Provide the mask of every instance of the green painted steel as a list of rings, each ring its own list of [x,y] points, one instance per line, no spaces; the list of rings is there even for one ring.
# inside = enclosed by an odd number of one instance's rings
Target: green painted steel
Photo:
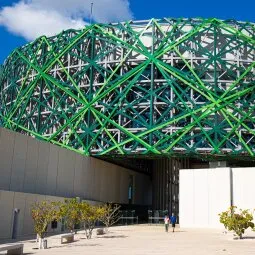
[[[165,19],[160,20],[152,19],[148,21],[131,21],[115,24],[96,24],[86,27],[82,30],[69,30],[49,38],[43,36],[19,49],[14,50],[0,69],[0,125],[9,129],[30,135],[86,155],[111,156],[115,155],[144,156],[196,155],[200,157],[255,157],[255,28],[253,23],[230,20],[223,21],[216,19]]]

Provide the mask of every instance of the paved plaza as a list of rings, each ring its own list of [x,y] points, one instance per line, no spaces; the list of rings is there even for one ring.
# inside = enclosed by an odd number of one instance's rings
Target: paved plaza
[[[57,254],[87,254],[92,255],[96,254],[113,255],[147,255],[166,254],[185,255],[189,254],[196,255],[210,255],[214,254],[218,255],[222,254],[227,255],[231,254],[242,255],[255,255],[255,232],[247,232],[243,240],[233,240],[233,233],[224,234],[222,230],[186,229],[177,229],[175,233],[165,233],[163,226],[141,225],[137,226],[124,226],[111,228],[109,233],[102,236],[96,236],[95,234],[91,240],[87,240],[83,232],[79,232],[75,237],[75,242],[67,244],[60,244],[60,235],[52,236],[47,238],[49,248],[46,250],[37,250],[37,243],[33,240],[29,240],[22,242],[25,244],[24,251],[25,254],[46,254],[50,255]]]

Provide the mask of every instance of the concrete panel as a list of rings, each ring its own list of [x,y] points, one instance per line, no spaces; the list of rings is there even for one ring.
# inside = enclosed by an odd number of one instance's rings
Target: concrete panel
[[[26,159],[27,149],[27,136],[26,136],[16,133],[15,137],[14,152],[13,157],[12,172],[11,179],[10,190],[15,191],[23,191],[25,172]]]
[[[44,195],[37,195],[36,193],[36,202],[38,203],[42,202],[46,200],[46,196]]]
[[[64,202],[65,198],[61,197],[49,196],[45,196],[45,199],[48,201],[60,202]],[[48,227],[48,231],[50,232],[59,233],[61,232],[61,222],[58,222],[57,227],[57,229],[51,229],[51,226]]]
[[[36,180],[38,168],[38,162],[39,148],[39,144],[38,140],[28,137],[26,163],[23,192],[35,193],[36,191]]]
[[[104,170],[102,170],[102,164],[101,160],[93,159],[92,160],[92,167],[94,171],[93,182],[92,190],[92,195],[91,199],[94,200],[98,201],[102,201],[101,198],[101,191],[102,185],[104,183],[108,182],[107,181],[107,175],[106,175]],[[102,183],[102,179],[106,179]],[[106,168],[107,168],[107,165],[103,166]]]
[[[25,205],[26,193],[15,192],[14,194],[14,198],[13,209],[14,211],[15,208],[19,210],[18,216],[17,229],[17,236],[22,236],[23,234],[24,221],[25,211]]]
[[[135,175],[135,173],[134,172],[127,169],[107,162],[101,161],[100,164],[100,171],[101,179],[100,176],[95,175],[95,179],[99,178],[100,180],[100,201],[106,202],[123,203],[125,203],[122,201],[126,201],[128,204],[128,193],[129,175]]]
[[[14,147],[15,135],[14,133],[6,129],[0,128],[0,174],[1,172],[0,181],[0,189],[7,190],[11,189],[10,188],[11,172],[12,168],[13,156]]]
[[[31,215],[31,208],[36,202],[40,202],[45,200],[50,201],[61,201],[63,202],[65,198],[63,197],[48,196],[42,195],[25,193],[6,191],[0,191],[0,215],[1,219],[5,219],[0,221],[0,239],[10,239],[12,236],[13,221],[14,211],[15,208],[19,209],[18,220],[18,226],[17,230],[18,230],[17,237],[21,236],[25,236],[33,234],[35,237],[33,221]],[[87,200],[88,203],[96,205],[101,203],[94,201]],[[58,229],[54,230],[57,234],[61,229],[61,223],[58,223]],[[49,225],[48,232],[53,232]]]
[[[22,192],[35,193],[43,195],[55,195],[69,197],[74,197],[79,196],[84,199],[108,202],[108,201],[115,202],[128,203],[128,188],[130,175],[134,175],[134,187],[135,191],[134,202],[138,204],[144,204],[146,199],[146,191],[150,185],[144,184],[146,176],[116,165],[94,158],[82,156],[78,154],[51,144],[20,134],[3,129],[0,129],[5,135],[0,135],[1,150],[4,149],[0,155],[0,182],[3,189],[10,189],[11,170],[13,177],[11,185],[11,190]],[[14,162],[12,165],[13,151],[15,151]]]
[[[91,185],[90,178],[91,175],[89,174],[91,170],[90,163],[90,157],[83,157],[82,160],[82,173],[84,181],[83,184],[83,196],[85,199],[89,199],[90,195],[89,194],[90,192],[89,185]]]
[[[179,216],[180,226],[185,228],[186,227],[193,227],[194,225],[194,207],[193,209],[194,201],[194,171],[192,170],[180,170],[179,192]]]
[[[58,167],[57,186],[57,190],[56,194],[57,196],[70,197],[74,196],[73,189],[74,191],[74,182],[75,162],[75,153],[72,152],[67,150],[59,150],[59,160]]]
[[[191,227],[218,228],[222,228],[222,226],[219,222],[219,218],[218,214],[228,208],[230,204],[230,195],[231,191],[230,186],[230,168],[217,168],[215,169],[205,169],[183,170],[180,171],[180,223],[181,227]]]
[[[194,223],[196,227],[204,227],[208,226],[208,203],[209,205],[208,196],[208,170],[206,169],[199,169],[195,170],[194,171],[194,189],[193,187],[194,193]]]
[[[45,142],[40,142],[39,145],[38,164],[37,176],[36,183],[36,193],[41,194],[49,193],[46,190],[47,186],[47,182],[48,166],[49,160],[50,144]]]
[[[12,234],[13,214],[13,208],[14,196],[14,192],[2,191],[0,193],[0,220],[0,238],[11,238]]]
[[[83,164],[83,158],[84,156],[77,154],[75,158],[75,165],[74,182],[74,192],[75,196],[82,197],[84,197],[85,185],[85,179],[86,177],[84,173]]]
[[[127,171],[121,171],[120,181],[119,186],[120,184],[120,203],[124,203],[128,204],[129,200],[128,199],[128,193],[129,181],[129,177],[130,173]]]
[[[108,181],[109,180],[107,180],[109,176],[106,173],[105,168],[107,168],[107,164],[102,170],[102,166],[101,162],[96,160],[93,164],[94,168],[94,193],[93,200],[102,201],[108,201],[108,199],[109,189],[107,189],[106,185]],[[98,178],[99,177],[101,178]],[[103,179],[105,180],[102,180]]]
[[[218,214],[227,209],[230,205],[231,196],[230,179],[230,168],[218,168],[214,169],[208,169],[208,181],[209,179],[208,188],[208,210],[209,213],[208,218],[208,226],[212,228],[222,228],[222,224],[219,222],[219,218]]]
[[[54,195],[56,194],[57,184],[58,168],[59,158],[58,160],[59,152],[60,148],[58,146],[52,145],[50,146],[49,159],[47,174],[47,181],[46,190],[45,194]]]
[[[251,167],[247,168],[234,168],[232,169],[233,177],[233,205],[243,209],[252,209],[252,211],[255,207],[255,195],[254,197],[255,191],[254,181],[255,179],[255,169],[254,167]]]
[[[116,202],[114,194],[115,194],[115,185],[117,184],[115,181],[115,177],[116,171],[120,170],[116,168],[118,168],[118,167],[108,163],[106,165],[105,162],[101,161],[100,163],[100,167],[98,175],[95,175],[97,181],[98,178],[100,182],[100,201],[105,202]],[[102,178],[99,177],[102,176]]]
[[[110,178],[111,176],[109,183],[110,181],[110,185],[112,188],[111,192],[112,200],[114,197],[114,202],[117,203],[118,203],[119,199],[118,189],[119,177],[118,173],[121,171],[117,165],[111,164],[111,174]],[[113,182],[114,184],[114,185],[112,184]]]
[[[95,163],[96,159],[91,157],[89,158],[84,158],[83,162],[83,166],[85,177],[86,175],[85,186],[85,199],[89,200],[93,200],[93,193],[94,183],[95,167]]]
[[[33,194],[26,194],[25,203],[24,213],[23,230],[23,235],[29,235],[33,233],[34,233],[34,226],[33,221],[31,215],[31,209],[34,204],[36,201],[36,199],[37,195]]]
[[[120,203],[120,183],[121,175],[121,171],[118,171],[117,167],[116,169],[115,167],[115,193],[114,195],[116,203]]]

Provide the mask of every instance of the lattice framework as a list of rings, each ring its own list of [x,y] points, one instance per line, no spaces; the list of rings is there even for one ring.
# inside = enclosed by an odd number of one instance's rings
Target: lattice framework
[[[86,27],[82,30],[69,30],[50,38],[43,36],[22,48],[14,50],[0,69],[0,96],[1,108],[0,113],[2,125],[7,128],[34,136],[38,138],[87,155],[192,155],[237,156],[244,155],[254,158],[255,148],[255,120],[254,116],[255,84],[254,80],[255,68],[255,26],[249,22],[223,21],[216,19],[152,19],[147,21],[112,24],[96,24]]]

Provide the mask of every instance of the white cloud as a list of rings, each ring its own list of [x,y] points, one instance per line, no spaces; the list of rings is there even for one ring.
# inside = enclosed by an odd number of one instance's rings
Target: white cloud
[[[130,10],[128,0],[52,0],[19,0],[21,1],[11,6],[6,6],[0,10],[0,25],[6,27],[8,31],[21,36],[28,40],[33,40],[39,36],[44,35],[50,36],[58,33],[65,29],[72,28],[78,29],[84,27],[90,15],[91,1],[94,1],[93,10],[93,19],[97,22],[108,22],[128,20],[132,18],[132,14]]]

